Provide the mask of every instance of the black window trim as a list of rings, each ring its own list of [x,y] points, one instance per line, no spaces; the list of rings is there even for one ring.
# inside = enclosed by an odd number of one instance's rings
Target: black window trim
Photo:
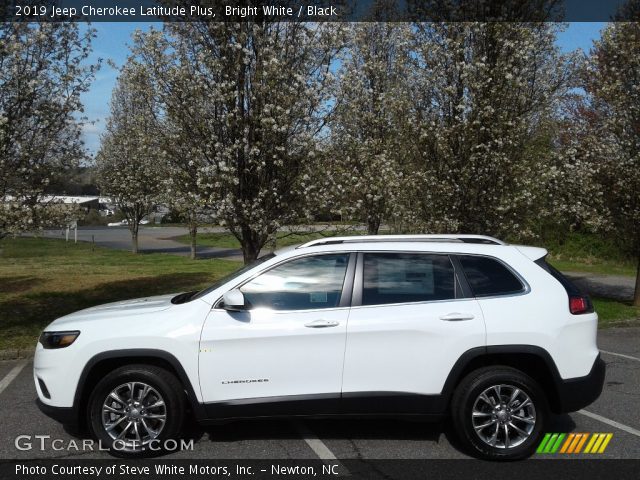
[[[265,269],[260,271],[227,290],[239,289],[259,276],[273,269],[285,264],[302,258],[319,256],[336,255],[348,255],[348,261],[342,288],[340,300],[340,304],[334,307],[311,309],[272,310],[277,313],[321,311],[349,308],[351,303],[356,265],[356,253],[348,250],[342,251],[311,252],[296,256],[286,258],[279,262],[272,265]],[[218,310],[223,310],[222,305],[223,296],[221,295],[214,303],[213,309]]]
[[[574,283],[564,275],[558,270],[546,261],[548,255],[546,255],[534,261],[535,263],[549,274],[562,285],[566,292],[568,296],[582,296],[586,294]]]
[[[475,298],[473,294],[472,290],[467,280],[463,269],[458,256],[459,255],[451,254],[449,256],[454,268],[457,283],[459,284],[462,291],[462,298]]]
[[[588,305],[587,307],[588,313],[593,313],[595,310],[591,298],[586,291],[582,289],[556,268],[546,261],[548,254],[534,261],[534,263],[544,270],[558,282],[562,285],[569,299],[572,297],[581,297],[586,300]]]
[[[483,299],[501,298],[519,296],[528,294],[531,290],[530,286],[526,280],[513,268],[509,264],[497,257],[491,255],[471,253],[461,253],[459,252],[452,255],[457,263],[460,267],[460,276],[465,285],[466,291],[470,294],[471,298],[480,299],[485,300]],[[500,294],[474,295],[460,261],[459,257],[466,256],[484,257],[498,262],[501,264],[518,279],[522,286],[522,290]]]
[[[411,305],[437,303],[470,300],[474,300],[473,295],[469,295],[470,290],[466,281],[462,276],[460,267],[453,258],[455,254],[447,252],[419,251],[413,250],[368,250],[357,252],[357,257],[351,307],[371,308],[396,305]],[[451,299],[433,300],[427,300],[412,302],[389,303],[370,305],[363,305],[362,303],[364,276],[364,255],[373,253],[376,254],[403,254],[426,255],[434,255],[447,256],[454,270],[454,287],[456,297]],[[458,284],[461,288],[461,296],[458,298]]]

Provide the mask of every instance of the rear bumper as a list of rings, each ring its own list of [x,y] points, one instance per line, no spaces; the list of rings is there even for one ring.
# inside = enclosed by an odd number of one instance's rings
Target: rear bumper
[[[593,403],[600,395],[602,391],[604,383],[606,370],[605,363],[598,355],[588,375],[582,377],[559,381],[557,386],[558,398],[558,413],[564,413],[577,411]]]

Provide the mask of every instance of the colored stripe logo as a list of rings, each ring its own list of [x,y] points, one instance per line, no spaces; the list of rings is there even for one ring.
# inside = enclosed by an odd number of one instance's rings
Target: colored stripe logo
[[[577,454],[581,453],[590,454],[599,454],[604,453],[613,435],[612,433],[547,433],[538,447],[536,451],[539,454]]]

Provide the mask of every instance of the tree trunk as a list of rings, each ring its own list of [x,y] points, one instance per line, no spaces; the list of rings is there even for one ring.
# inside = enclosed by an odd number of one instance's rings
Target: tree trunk
[[[197,234],[197,223],[193,222],[189,224],[190,246],[190,257],[193,261],[197,258],[197,248],[196,244]]]
[[[375,216],[369,216],[367,220],[367,231],[368,235],[377,235],[379,230],[381,221],[379,217]]]
[[[138,246],[138,232],[132,230],[131,234],[132,236],[132,253],[137,254],[139,249]]]
[[[633,305],[636,306],[640,307],[640,253],[638,256],[638,265],[636,275],[635,290],[634,294]]]
[[[133,221],[129,228],[130,228],[131,235],[132,241],[132,253],[137,254],[139,250],[138,245],[138,231],[139,225],[137,221]]]
[[[243,253],[244,265],[248,264],[256,260],[260,252],[260,248],[253,242],[253,240],[250,235],[241,239],[241,245]]]

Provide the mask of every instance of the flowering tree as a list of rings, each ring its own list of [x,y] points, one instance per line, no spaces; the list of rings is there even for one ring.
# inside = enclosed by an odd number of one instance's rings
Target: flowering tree
[[[174,110],[172,121],[178,135],[187,136],[194,149],[181,161],[194,162],[198,190],[207,192],[209,204],[241,244],[245,262],[255,259],[266,242],[283,224],[296,222],[304,214],[308,194],[307,171],[314,160],[316,136],[323,126],[323,110],[327,108],[328,83],[331,79],[330,66],[335,53],[337,26],[324,23],[314,25],[295,22],[261,22],[250,23],[195,22],[182,24],[166,24],[164,39],[156,32],[144,42],[138,42],[136,54],[153,71],[161,73],[155,77],[160,83],[165,71],[173,75],[172,84],[162,97],[167,111]]]
[[[433,23],[416,25],[415,48],[417,63],[415,83],[415,123],[418,127],[414,139],[416,166],[421,187],[415,200],[423,228],[429,231],[453,231],[522,236],[533,234],[527,219],[535,219],[550,171],[553,122],[556,107],[572,85],[574,57],[560,54],[555,43],[556,23]]]
[[[210,200],[212,196],[212,179],[202,174],[203,170],[213,164],[211,141],[218,136],[222,120],[215,103],[211,101],[208,85],[212,81],[203,70],[191,43],[180,36],[170,37],[171,26],[166,26],[165,32],[152,29],[146,33],[136,32],[130,62],[135,62],[144,67],[150,76],[150,85],[160,108],[158,114],[158,139],[162,153],[162,163],[165,173],[163,180],[163,200],[186,221],[191,239],[191,258],[195,259],[197,255],[196,243],[199,220],[203,214],[211,212]]]
[[[639,266],[633,304],[640,307],[640,22],[618,22],[607,25],[600,40],[596,41],[585,77],[585,88],[589,96],[593,113],[588,124],[593,140],[594,152],[590,159],[590,167],[596,170],[606,209],[606,216],[621,242],[638,261]],[[639,9],[640,2],[635,2],[636,16]]]
[[[87,65],[86,60],[91,50],[92,29],[81,35],[76,23],[45,23],[33,24],[0,22],[0,238],[9,233],[16,233],[66,221],[67,209],[51,205],[45,194],[47,186],[75,166],[86,155],[80,138],[82,122],[77,115],[82,109],[80,95],[88,89],[99,65]]]
[[[599,181],[599,171],[594,166],[597,161],[600,142],[592,133],[596,116],[583,91],[577,90],[572,94],[568,95],[559,107],[560,117],[549,125],[554,130],[548,134],[553,140],[553,150],[541,181],[545,189],[539,196],[539,205],[535,212],[539,217],[536,233],[543,239],[554,237],[558,240],[564,239],[572,230],[597,231],[607,228],[608,223],[604,214],[603,194]]]
[[[397,210],[401,203],[400,198],[409,186],[410,175],[406,175],[407,135],[411,101],[408,80],[410,76],[410,53],[411,25],[404,23],[350,23],[348,30],[347,48],[341,62],[334,114],[330,123],[331,131],[331,146],[327,164],[332,174],[326,179],[334,200],[334,210],[362,220],[367,224],[368,234],[377,234],[382,221],[388,219],[392,211]]]
[[[98,178],[102,193],[110,196],[124,215],[131,233],[133,254],[138,252],[138,231],[141,220],[151,212],[160,198],[163,174],[161,149],[158,140],[159,126],[157,121],[158,109],[147,72],[140,65],[130,62],[122,69],[112,96],[111,111],[96,159]]]

